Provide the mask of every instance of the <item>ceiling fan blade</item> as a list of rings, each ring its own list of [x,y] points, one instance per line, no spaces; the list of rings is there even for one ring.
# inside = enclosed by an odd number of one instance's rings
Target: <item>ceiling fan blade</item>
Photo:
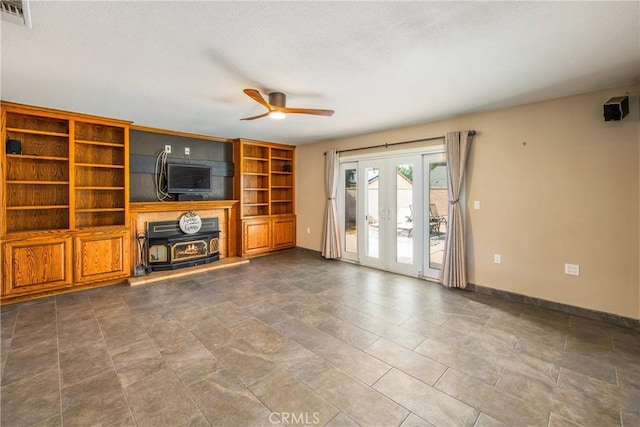
[[[320,115],[323,116],[331,116],[334,114],[334,110],[316,109],[293,108],[284,108],[285,113],[300,114]]]
[[[244,89],[243,92],[254,100],[267,108],[267,109],[271,110],[272,106],[267,102],[257,90],[253,89]]]
[[[240,119],[241,120],[253,120],[268,116],[270,112],[265,113],[260,115],[244,118]]]

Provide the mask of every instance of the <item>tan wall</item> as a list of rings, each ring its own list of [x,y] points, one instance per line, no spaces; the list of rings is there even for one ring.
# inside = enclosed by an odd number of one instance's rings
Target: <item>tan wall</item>
[[[471,283],[563,303],[640,319],[639,242],[640,170],[638,86],[630,86],[475,114],[469,114],[436,122],[297,147],[297,182],[298,246],[320,251],[325,202],[323,153],[331,148],[343,149],[443,135],[446,131],[472,129],[478,130],[469,159],[466,193],[469,279]],[[630,115],[620,122],[603,122],[602,105],[608,98],[630,93],[632,102]],[[564,275],[564,263],[580,264],[580,277]],[[503,264],[493,264],[494,253],[502,254]],[[481,210],[471,210],[474,199],[481,202]]]

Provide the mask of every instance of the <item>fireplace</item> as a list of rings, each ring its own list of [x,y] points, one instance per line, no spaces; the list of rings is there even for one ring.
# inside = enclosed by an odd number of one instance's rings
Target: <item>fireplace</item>
[[[185,267],[207,264],[219,259],[219,235],[218,218],[197,219],[202,222],[197,232],[188,233],[183,231],[179,221],[161,221],[148,223],[146,235],[147,240],[146,247],[147,268],[148,272],[155,271],[172,270]]]

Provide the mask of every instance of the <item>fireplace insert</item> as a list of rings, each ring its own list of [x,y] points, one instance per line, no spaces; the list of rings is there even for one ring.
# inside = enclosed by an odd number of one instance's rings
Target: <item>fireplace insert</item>
[[[149,222],[147,228],[147,268],[149,272],[156,271],[172,270],[185,267],[207,264],[219,259],[219,237],[218,218],[203,218],[201,228],[197,233],[188,234],[182,231],[179,221],[171,221]]]

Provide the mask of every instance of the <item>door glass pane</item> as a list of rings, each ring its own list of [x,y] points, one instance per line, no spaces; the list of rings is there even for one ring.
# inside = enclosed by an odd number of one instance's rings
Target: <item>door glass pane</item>
[[[367,212],[366,217],[367,225],[366,254],[368,257],[379,258],[379,240],[380,234],[379,229],[380,211],[379,207],[380,169],[373,167],[365,169],[365,176],[367,181],[366,202],[366,206]]]
[[[356,226],[357,196],[357,169],[353,168],[345,170],[345,190],[344,199],[345,207],[344,211],[345,215],[344,219],[345,229],[345,251],[351,253],[357,253],[357,230]]]
[[[429,267],[433,269],[441,269],[443,260],[444,248],[444,244],[447,231],[447,222],[448,208],[447,167],[446,162],[429,163],[429,204],[428,208],[429,216]]]
[[[413,164],[403,164],[401,165],[396,165],[396,231],[396,262],[406,264],[413,264],[413,256],[414,252],[413,245]]]

